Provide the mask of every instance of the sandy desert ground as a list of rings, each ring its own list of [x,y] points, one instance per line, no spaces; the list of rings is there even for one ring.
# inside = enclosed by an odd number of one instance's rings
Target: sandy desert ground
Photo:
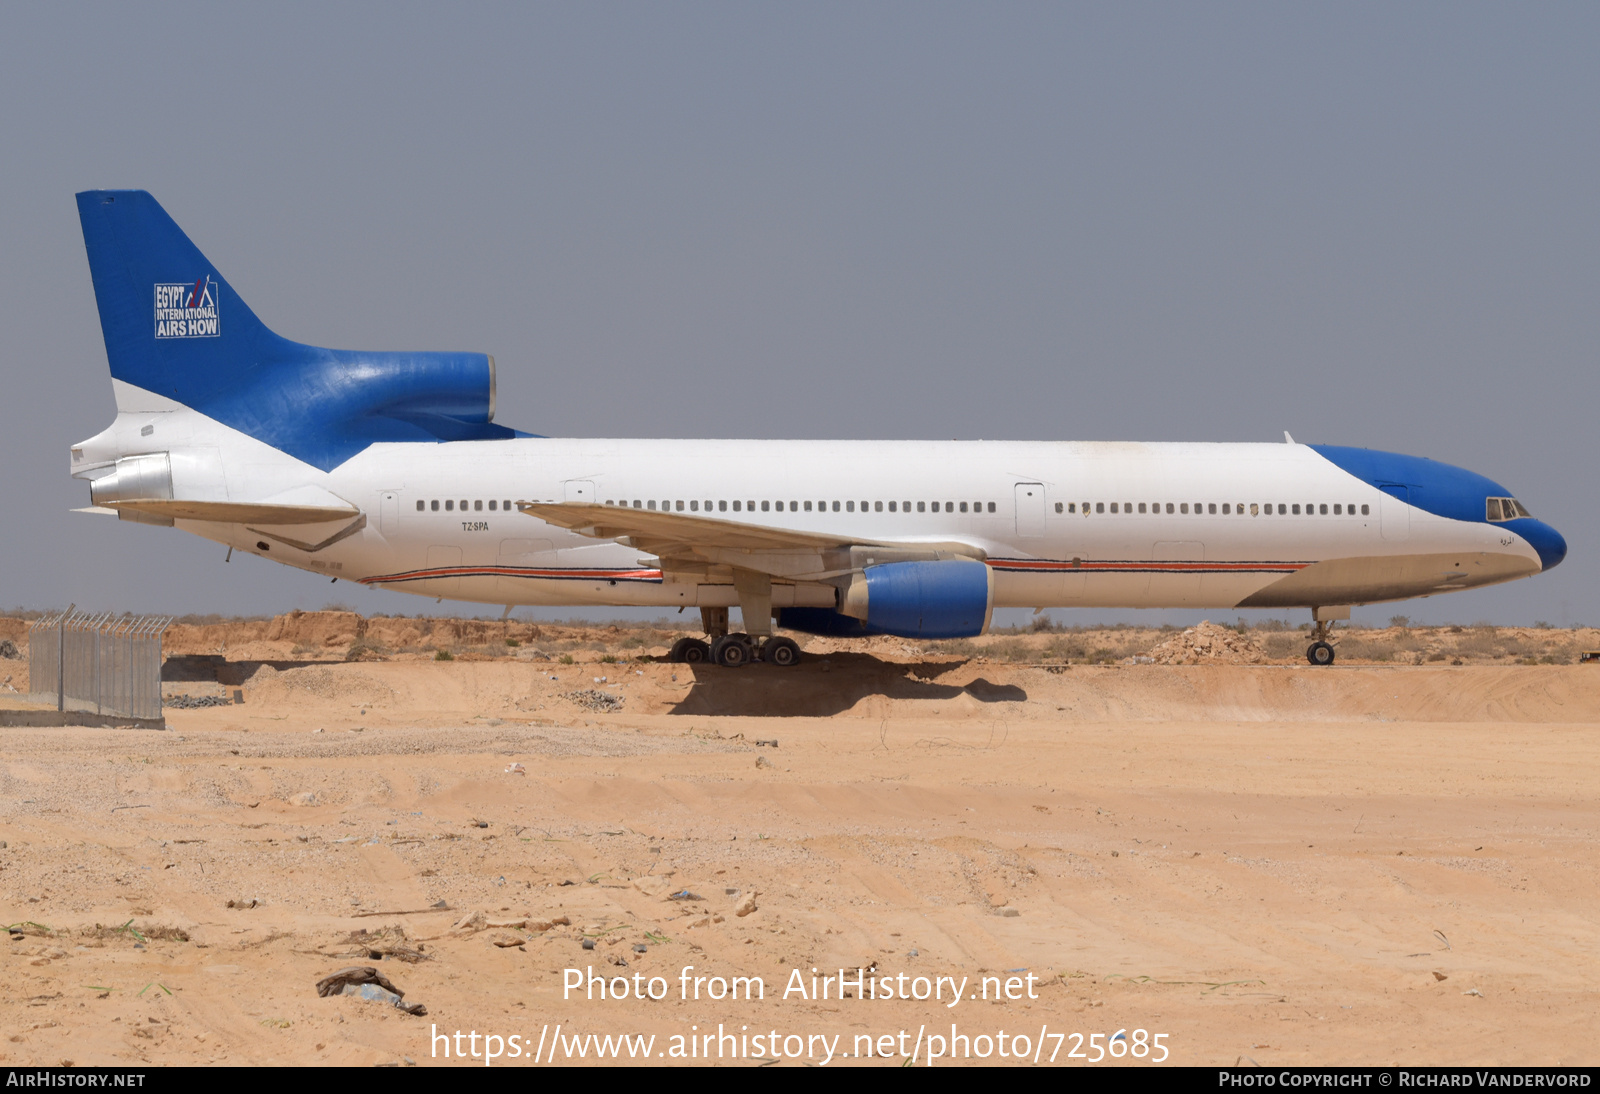
[[[460,1064],[453,1051],[499,1043],[498,1067],[567,1062],[582,1038],[591,1065],[608,1035],[656,1036],[635,1064],[667,1064],[721,1026],[723,1065],[806,1064],[928,1064],[930,1049],[990,1051],[989,1064],[1075,1063],[1124,1029],[1134,1050],[1111,1064],[1147,1066],[1155,1033],[1174,1064],[1600,1063],[1600,812],[1597,808],[1600,666],[1569,663],[1595,632],[1446,630],[1351,633],[1336,667],[1304,665],[1302,633],[1244,635],[1244,650],[1190,664],[1123,663],[1174,637],[1158,632],[1044,633],[958,644],[811,642],[798,669],[692,667],[658,662],[670,630],[375,619],[314,612],[262,621],[196,623],[169,631],[166,694],[244,703],[168,710],[168,730],[7,729],[0,767],[0,912],[11,929],[0,998],[0,1064]],[[345,966],[377,967],[426,1017],[352,996],[318,997],[316,981]],[[663,999],[589,1000],[563,986],[590,967],[614,986],[658,987]],[[812,971],[851,978],[850,998],[811,999]],[[940,999],[859,998],[857,972],[897,993],[939,989]],[[734,977],[761,977],[764,999],[708,998]],[[25,706],[26,661],[6,660],[4,702]],[[446,1061],[431,1035],[463,1031]],[[25,624],[7,619],[0,632],[25,647]]]

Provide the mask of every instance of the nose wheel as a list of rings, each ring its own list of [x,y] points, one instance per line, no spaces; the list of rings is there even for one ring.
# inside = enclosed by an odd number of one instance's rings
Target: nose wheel
[[[1335,660],[1335,651],[1333,645],[1328,641],[1330,626],[1327,620],[1318,620],[1313,623],[1312,635],[1313,641],[1307,650],[1307,659],[1310,664],[1316,666],[1331,666]]]

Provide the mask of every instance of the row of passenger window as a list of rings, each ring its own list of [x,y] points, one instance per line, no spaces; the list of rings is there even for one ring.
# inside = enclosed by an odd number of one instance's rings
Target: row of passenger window
[[[1191,503],[1157,503],[1138,503],[1126,502],[1092,503],[1094,513],[1106,513],[1108,504],[1110,513],[1168,514],[1218,515],[1219,503]],[[1220,515],[1273,515],[1275,506],[1277,515],[1302,515],[1302,503],[1221,503]],[[1057,502],[1054,507],[1057,514],[1081,512],[1085,517],[1091,513],[1091,503],[1068,503]],[[1326,503],[1304,503],[1304,515],[1330,515],[1330,505]],[[1333,503],[1331,507],[1331,515],[1357,515],[1357,504]],[[1360,504],[1359,515],[1369,515],[1369,504]]]
[[[445,499],[442,503],[443,511],[454,511],[458,505],[461,512],[474,511],[483,511],[486,503],[481,499],[472,501],[469,508],[469,500],[463,499],[458,502],[454,499]],[[427,501],[420,499],[416,503],[416,510],[420,512],[431,509],[436,512],[441,510],[441,501],[436,499]],[[487,501],[487,511],[503,510],[509,512],[513,508],[511,500],[499,501],[492,499]]]
[[[663,511],[694,512],[725,512],[757,512],[785,511],[792,512],[828,512],[850,512],[875,512],[900,512],[983,513],[996,513],[996,502],[932,502],[892,501],[806,501],[704,500],[660,500],[631,500],[631,508]],[[630,507],[630,501],[606,500],[606,506]]]
[[[996,513],[996,502],[910,501],[803,501],[707,500],[633,500],[630,508],[682,512],[723,512],[761,511],[827,512],[857,512],[885,512],[914,512],[975,513]],[[1128,513],[1218,515],[1219,503],[1191,503],[1179,503],[1055,502],[1056,514],[1100,513]],[[449,511],[485,511],[485,500],[417,500],[416,511]],[[1220,503],[1220,515],[1273,515],[1275,503]],[[1302,515],[1301,503],[1276,503],[1277,515]],[[1305,503],[1304,515],[1329,515],[1329,503]],[[1357,504],[1333,503],[1331,515],[1357,515]],[[487,500],[487,511],[512,511],[511,500]],[[629,501],[606,500],[606,506],[630,507]],[[1514,519],[1491,510],[1490,519]],[[1360,504],[1359,515],[1369,515],[1369,504]],[[1527,515],[1518,502],[1512,502],[1521,513]],[[1498,504],[1502,499],[1489,499]]]

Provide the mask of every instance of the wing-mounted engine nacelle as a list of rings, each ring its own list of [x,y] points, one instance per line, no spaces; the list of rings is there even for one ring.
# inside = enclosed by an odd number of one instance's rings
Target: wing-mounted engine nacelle
[[[840,591],[837,611],[809,608],[783,609],[779,616],[779,626],[804,632],[840,636],[883,634],[920,639],[938,639],[979,636],[989,628],[993,607],[993,576],[987,563],[969,559],[948,559],[933,561],[908,561],[869,566]]]

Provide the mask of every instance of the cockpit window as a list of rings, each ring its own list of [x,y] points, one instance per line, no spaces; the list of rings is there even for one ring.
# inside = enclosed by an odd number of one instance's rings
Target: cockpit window
[[[1521,503],[1512,498],[1499,498],[1491,497],[1486,499],[1486,519],[1491,522],[1504,522],[1522,518],[1530,518],[1531,514]]]

